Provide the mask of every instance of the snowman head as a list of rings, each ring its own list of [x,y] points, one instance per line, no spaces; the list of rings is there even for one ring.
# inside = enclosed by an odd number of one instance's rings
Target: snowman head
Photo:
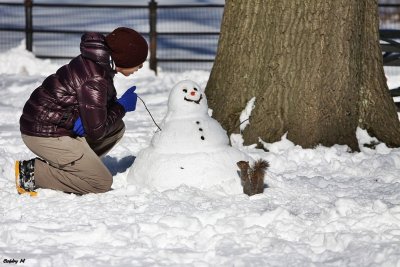
[[[197,115],[207,113],[208,109],[207,100],[205,95],[203,91],[200,86],[196,83],[190,80],[183,80],[176,84],[172,89],[169,96],[168,105],[168,111],[176,116],[180,116],[185,117],[193,115]]]

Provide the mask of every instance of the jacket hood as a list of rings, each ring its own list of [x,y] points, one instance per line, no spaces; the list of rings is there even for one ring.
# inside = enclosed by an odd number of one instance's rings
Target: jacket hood
[[[87,58],[95,62],[100,65],[108,71],[113,73],[114,72],[110,64],[111,56],[110,57],[111,52],[107,45],[106,46],[105,38],[102,34],[93,32],[89,32],[82,35],[81,39],[80,48],[81,53],[83,57]]]

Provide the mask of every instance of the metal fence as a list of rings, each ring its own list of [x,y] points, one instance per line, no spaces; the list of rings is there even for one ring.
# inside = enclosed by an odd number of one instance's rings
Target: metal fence
[[[385,73],[388,75],[399,75],[400,73],[400,32],[400,4],[396,3],[379,3],[380,23],[380,30],[381,46],[383,54],[383,58],[385,69]],[[388,2],[394,2],[393,0]]]
[[[160,67],[171,70],[198,69],[211,69],[217,47],[220,25],[224,5],[158,5],[156,1],[152,0],[147,5],[129,5],[111,4],[107,5],[85,4],[36,3],[30,0],[25,0],[24,3],[0,3],[0,50],[4,51],[13,47],[24,40],[27,49],[33,52],[38,58],[69,59],[79,54],[79,48],[80,38],[83,32],[92,31],[107,34],[117,27],[124,26],[133,28],[142,34],[148,41],[150,45],[149,61],[151,69],[156,70]]]
[[[380,27],[382,29],[392,29],[390,30],[400,29],[400,3],[381,3],[386,1],[381,0],[379,4]]]
[[[24,45],[38,57],[42,58],[63,59],[69,59],[79,54],[79,48],[80,38],[83,32],[92,31],[107,34],[117,27],[124,26],[133,28],[140,32],[148,41],[150,46],[149,66],[154,70],[161,68],[171,70],[200,69],[211,70],[217,48],[221,20],[224,6],[220,5],[159,5],[153,0],[143,5],[130,5],[110,4],[106,5],[88,4],[74,4],[36,3],[31,0],[26,0],[20,3],[6,2],[0,2],[0,52],[16,46],[24,40]],[[387,53],[391,58],[400,57],[398,41],[400,37],[400,4],[386,4],[382,3],[379,5],[381,35],[383,40],[382,45],[387,49],[392,49]],[[390,30],[390,39],[387,38],[388,30]]]

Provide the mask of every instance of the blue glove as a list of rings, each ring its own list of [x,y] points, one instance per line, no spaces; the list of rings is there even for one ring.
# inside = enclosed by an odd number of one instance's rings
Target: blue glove
[[[74,124],[73,131],[76,135],[81,137],[85,135],[86,133],[80,117],[78,117],[78,118],[75,122]]]
[[[137,95],[134,91],[136,90],[136,86],[133,86],[126,90],[126,92],[116,101],[123,106],[126,112],[134,111],[136,107],[137,99]]]

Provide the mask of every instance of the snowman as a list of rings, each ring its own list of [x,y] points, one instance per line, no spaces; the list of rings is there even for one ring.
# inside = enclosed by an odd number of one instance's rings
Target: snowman
[[[161,191],[172,189],[185,185],[202,189],[213,189],[230,194],[238,194],[243,192],[236,163],[241,160],[254,162],[248,155],[230,146],[226,132],[216,120],[210,117],[206,97],[202,89],[194,81],[184,80],[175,85],[171,90],[168,101],[168,111],[160,126],[161,130],[155,133],[148,148],[139,152],[128,175],[128,183],[151,187]]]

